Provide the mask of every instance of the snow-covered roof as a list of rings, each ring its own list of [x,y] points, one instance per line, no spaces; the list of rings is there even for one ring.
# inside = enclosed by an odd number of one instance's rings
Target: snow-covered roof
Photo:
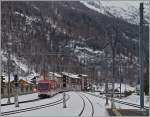
[[[62,77],[62,75],[58,73],[54,72],[49,72],[50,75],[54,75],[56,77],[60,77],[58,78]]]
[[[34,72],[33,72],[27,76],[18,76],[18,80],[22,80],[20,79],[27,81],[29,84],[31,80],[31,79],[36,76],[38,76],[40,75]],[[8,82],[8,74],[3,72],[2,75],[3,75],[5,79],[4,82]],[[10,77],[10,82],[14,80],[14,76],[11,72]]]
[[[81,78],[77,75],[79,74],[74,74],[66,72],[62,72],[62,74],[68,76],[70,78],[79,79]]]

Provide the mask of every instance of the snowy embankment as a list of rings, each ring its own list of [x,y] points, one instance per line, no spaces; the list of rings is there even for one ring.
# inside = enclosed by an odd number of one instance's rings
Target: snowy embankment
[[[140,95],[134,94],[129,95],[131,96],[125,97],[121,99],[116,98],[117,100],[121,100],[122,101],[131,103],[140,105]],[[124,91],[135,91],[135,87],[132,87],[128,85],[122,84],[121,85],[121,92],[124,93]],[[145,106],[149,107],[150,101],[149,103],[150,99],[150,96],[144,96],[144,106]],[[100,91],[104,92],[105,90],[105,84],[102,84],[102,86],[98,86],[98,89],[97,89],[95,84],[93,87],[96,87],[94,88],[98,90],[95,91]],[[120,91],[120,84],[119,83],[115,83],[115,89],[118,89],[119,93]],[[128,106],[124,106],[121,104],[116,103],[116,106],[119,108],[124,108]],[[98,92],[93,93],[96,95],[100,95],[101,94]],[[105,97],[105,95],[101,95],[101,96]]]
[[[140,105],[140,95],[134,94],[131,95],[120,100],[127,102],[136,104]],[[144,106],[145,106],[149,107],[149,103],[150,97],[148,96],[144,96]]]
[[[122,99],[115,98],[115,100],[118,100],[130,103],[140,105],[140,95],[135,94],[131,94],[130,96],[122,98]],[[125,109],[127,108],[128,110],[128,106],[130,109],[133,109],[137,107],[133,107],[122,104],[120,104],[116,102],[115,101],[116,108],[120,108]],[[150,107],[150,96],[144,96],[144,106]],[[103,97],[104,99],[105,97],[105,95],[100,95],[100,93],[98,92],[93,92],[90,94],[92,94]]]
[[[38,94],[37,93],[33,93],[33,94],[22,95],[18,96],[18,98],[19,102],[24,101],[26,101],[36,99],[38,98]],[[5,98],[1,99],[1,104],[7,104],[7,102],[8,98]],[[10,99],[11,103],[14,103],[14,97],[11,97]]]
[[[121,92],[124,93],[124,91],[135,91],[135,87],[132,87],[127,84],[121,83]],[[101,86],[99,85],[100,86],[93,85],[93,86],[96,92],[97,91],[103,91],[101,92],[105,91],[105,86],[104,82]],[[120,93],[120,84],[119,83],[115,83],[115,89],[117,89]],[[108,84],[108,88],[111,89],[112,88],[112,84],[110,84],[112,83]]]
[[[50,103],[58,100],[62,98],[62,96],[63,95],[59,94],[53,97],[41,100],[32,102],[24,103],[20,103],[19,106],[20,107],[14,108],[15,107],[14,103],[13,105],[2,106],[1,108],[1,112],[5,112],[14,110],[23,109],[25,108],[38,106],[44,104]],[[32,96],[34,95],[31,96],[30,94],[28,95],[24,95],[20,97],[19,95],[19,101],[24,100],[30,100],[35,98],[36,100],[38,97],[37,93],[36,95],[35,93],[33,98]]]

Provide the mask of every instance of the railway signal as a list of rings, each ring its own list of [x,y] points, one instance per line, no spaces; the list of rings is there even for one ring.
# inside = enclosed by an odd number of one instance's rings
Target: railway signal
[[[18,82],[18,77],[15,73],[14,77],[14,81],[15,87],[16,90],[14,99],[15,101],[15,107],[19,107],[18,94],[19,83]]]
[[[108,81],[106,81],[105,86],[105,90],[106,100],[106,104],[104,105],[108,105]]]
[[[4,76],[1,76],[1,86],[4,87],[5,85],[4,79],[5,80]]]
[[[63,75],[63,88],[66,88],[66,77],[67,76]]]
[[[14,81],[15,87],[18,87],[18,76],[16,75],[14,75]]]

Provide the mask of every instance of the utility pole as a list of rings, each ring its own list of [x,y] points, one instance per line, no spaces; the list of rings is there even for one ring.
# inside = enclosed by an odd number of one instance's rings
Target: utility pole
[[[144,7],[143,9],[143,3],[140,3],[140,41],[139,45],[140,47],[140,51],[139,49],[140,53],[139,51],[140,57],[139,56],[140,60],[140,74],[139,72],[140,76],[140,106],[142,111],[144,108],[144,70],[143,72],[144,66],[144,60],[143,45],[143,11]]]
[[[16,73],[14,76],[15,89],[15,98],[14,96],[15,103],[15,107],[19,107],[18,94],[19,87],[18,80],[18,75]]]
[[[0,64],[2,66],[2,51],[1,51],[2,49],[1,49],[1,31],[0,31]],[[1,84],[2,79],[0,78],[0,89],[2,89],[2,84]],[[2,67],[0,67],[0,76],[2,76]],[[0,1],[0,9],[1,9],[1,4],[2,2]],[[0,22],[2,23],[1,21],[1,17],[0,17]],[[0,94],[2,94],[1,90],[0,90]],[[1,99],[1,95],[0,95],[0,99]],[[0,27],[0,30],[1,30],[1,27]],[[0,101],[0,104],[1,104],[1,101]],[[1,112],[1,109],[0,109],[0,112]],[[0,10],[0,12],[2,11]]]
[[[121,85],[122,79],[121,70],[122,66],[121,68],[122,63],[121,65],[121,61],[120,59],[119,67],[119,71],[117,72],[119,72],[118,76],[120,77],[120,100],[121,98]],[[120,52],[119,54],[119,58],[121,59]]]
[[[7,86],[8,94],[8,99],[7,103],[10,104],[10,53],[11,49],[10,48],[12,44],[11,43],[10,41],[8,44],[9,48],[8,46],[8,59],[7,63],[8,73],[8,88]],[[11,38],[11,33],[10,35],[10,40]]]
[[[43,78],[45,81],[46,77],[45,71],[46,73],[45,66],[45,56],[41,57],[43,58]]]
[[[105,87],[105,92],[106,100],[106,104],[104,105],[108,105],[108,80],[106,80]]]
[[[10,104],[10,54],[11,48],[12,42],[11,44],[12,38],[12,31],[11,33],[12,29],[12,24],[11,19],[12,11],[13,11],[12,7],[11,7],[8,13],[9,17],[9,24],[10,22],[9,27],[9,34],[8,32],[9,36],[8,49],[8,59],[7,63],[8,67],[8,88],[7,86],[8,90],[8,99],[7,103]]]
[[[116,38],[115,40],[116,36],[114,39],[113,32],[112,30],[112,44],[111,42],[112,48],[112,89],[111,102],[111,108],[115,108],[114,99],[114,94],[115,92],[114,93],[115,87],[115,56],[116,52],[115,54],[116,50]]]
[[[114,64],[115,60],[115,55],[114,51],[115,49],[114,48],[114,44],[112,43],[113,44],[112,47],[112,52],[113,50],[112,55],[112,89],[111,102],[111,108],[114,108],[114,81],[115,75],[114,77],[115,73],[115,62]]]

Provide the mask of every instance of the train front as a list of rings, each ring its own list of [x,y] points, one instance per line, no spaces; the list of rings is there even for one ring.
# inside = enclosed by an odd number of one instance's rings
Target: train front
[[[40,98],[45,97],[50,97],[51,95],[51,81],[49,80],[40,80],[39,82],[38,80],[37,87],[38,95]]]

